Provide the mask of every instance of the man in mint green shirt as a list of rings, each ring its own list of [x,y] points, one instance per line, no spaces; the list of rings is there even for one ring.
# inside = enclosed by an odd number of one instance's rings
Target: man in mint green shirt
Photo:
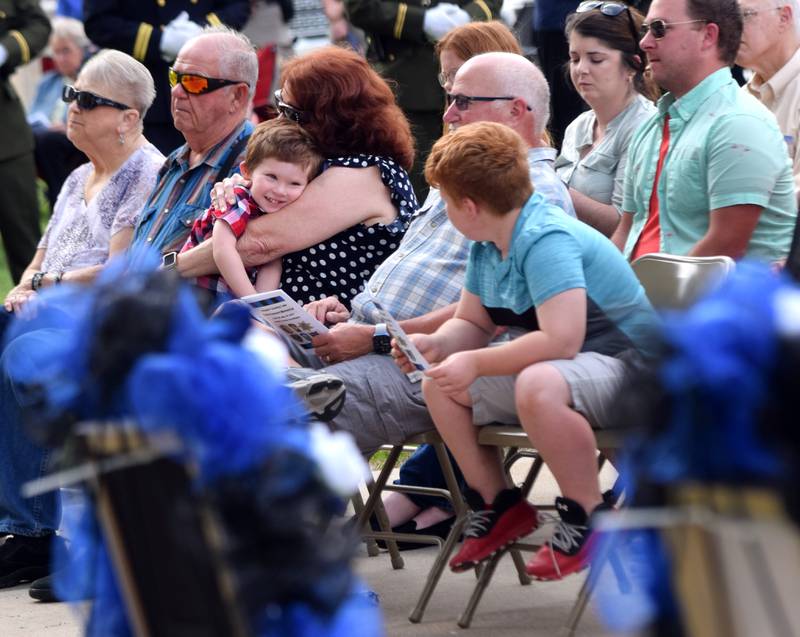
[[[761,103],[739,90],[728,69],[737,55],[743,24],[736,0],[654,0],[645,20],[646,33],[641,42],[657,83],[668,91],[658,103],[658,112],[642,125],[632,141],[626,176],[622,219],[612,239],[631,260],[653,251],[684,255],[727,255],[737,259],[745,256],[770,262],[787,257],[797,212],[791,167],[782,136],[773,116]]]

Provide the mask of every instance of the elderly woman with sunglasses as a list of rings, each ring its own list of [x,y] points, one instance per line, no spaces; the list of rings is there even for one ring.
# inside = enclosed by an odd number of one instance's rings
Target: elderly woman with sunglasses
[[[302,304],[334,295],[349,308],[349,301],[360,291],[377,266],[394,251],[418,205],[406,171],[412,166],[414,154],[410,127],[386,82],[357,53],[339,48],[325,47],[288,61],[283,70],[282,87],[275,95],[280,116],[297,121],[311,136],[325,159],[321,174],[310,182],[300,198],[276,212],[253,220],[236,246],[246,266],[255,266],[281,258],[283,267],[281,287]],[[177,256],[176,268],[185,277],[196,277],[215,272],[211,242],[206,242]],[[234,205],[233,180],[215,186],[216,206]]]
[[[66,282],[85,283],[91,281],[108,258],[125,250],[130,242],[137,217],[154,185],[164,158],[158,150],[146,140],[142,133],[142,119],[153,101],[155,93],[152,77],[145,67],[128,55],[108,49],[92,58],[83,68],[73,86],[63,87],[63,99],[68,105],[67,136],[75,146],[86,154],[90,161],[74,170],[66,180],[59,194],[52,216],[35,254],[17,286],[10,291],[4,302],[5,312],[18,312],[41,288]]]
[[[622,2],[587,0],[567,20],[565,32],[569,42],[569,75],[576,90],[591,109],[574,120],[566,130],[560,156],[556,160],[556,171],[569,187],[578,218],[610,237],[620,220],[627,151],[631,137],[641,123],[653,113],[658,89],[645,73],[645,57],[638,46],[643,15]]]

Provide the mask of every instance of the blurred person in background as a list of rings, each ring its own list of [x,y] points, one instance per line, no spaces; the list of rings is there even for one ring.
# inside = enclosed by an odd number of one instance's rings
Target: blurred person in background
[[[623,188],[628,148],[633,134],[643,122],[655,112],[654,100],[660,95],[658,89],[650,78],[645,75],[645,55],[639,48],[638,41],[643,15],[621,2],[598,2],[590,0],[581,4],[567,20],[565,31],[569,44],[569,76],[574,87],[591,109],[581,114],[566,129],[560,155],[556,161],[556,171],[569,187],[578,218],[610,237],[616,228],[622,209]]]
[[[86,156],[66,138],[66,125],[68,105],[62,99],[62,92],[65,85],[74,83],[79,71],[90,51],[91,44],[85,33],[81,22],[72,18],[56,17],[52,20],[52,31],[49,43],[49,52],[55,68],[44,73],[39,81],[33,101],[28,111],[27,119],[34,133],[36,166],[39,177],[47,184],[47,193],[52,211],[61,187],[69,173],[87,160]]]
[[[740,0],[739,5],[742,11],[743,33],[736,60],[738,65],[755,72],[743,89],[761,101],[775,116],[792,160],[796,194],[800,195],[800,145],[797,140],[800,133],[800,44],[798,29],[800,23],[800,6],[796,0],[776,3],[772,0]]]
[[[551,90],[551,108],[552,118],[548,128],[553,140],[554,147],[559,148],[566,128],[584,109],[584,105],[565,75],[563,68],[569,57],[567,44],[564,38],[564,30],[566,17],[575,10],[576,4],[575,0],[538,0],[534,3],[533,20],[533,29],[538,61]]]
[[[0,81],[2,85],[0,92],[0,118],[3,123],[0,139],[0,231],[13,281],[17,282],[33,255],[40,235],[33,136],[25,117],[24,108],[10,81],[11,76],[18,66],[28,63],[46,46],[50,31],[49,21],[36,0],[0,0]]]

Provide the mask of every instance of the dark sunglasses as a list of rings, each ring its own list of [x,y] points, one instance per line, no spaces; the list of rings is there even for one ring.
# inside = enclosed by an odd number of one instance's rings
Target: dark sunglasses
[[[707,23],[707,20],[701,19],[669,23],[662,19],[656,19],[649,23],[642,23],[642,33],[644,37],[649,31],[656,40],[664,38],[669,30],[678,25],[697,23]]]
[[[469,109],[471,102],[475,101],[480,102],[488,102],[501,100],[508,101],[518,99],[514,96],[469,96],[461,94],[446,94],[448,104],[455,103],[456,108],[460,111],[465,111]],[[531,107],[526,104],[526,110],[531,111]]]
[[[637,28],[629,7],[625,4],[620,2],[597,0],[586,0],[577,7],[576,13],[583,13],[597,9],[604,15],[610,17],[615,17],[624,12],[626,12],[630,31],[636,50],[639,51],[639,41],[642,36]]]
[[[206,77],[198,74],[179,72],[170,67],[168,73],[169,83],[173,88],[180,83],[182,87],[188,94],[199,95],[215,91],[226,86],[248,83],[238,80],[229,80]]]
[[[132,108],[124,104],[97,95],[87,91],[80,91],[69,85],[65,85],[62,90],[62,100],[66,103],[76,102],[80,110],[91,110],[99,106],[106,106],[122,110],[127,110]]]
[[[297,108],[283,101],[281,89],[277,89],[273,95],[278,113],[283,116],[299,124],[307,122],[309,118],[308,113]]]

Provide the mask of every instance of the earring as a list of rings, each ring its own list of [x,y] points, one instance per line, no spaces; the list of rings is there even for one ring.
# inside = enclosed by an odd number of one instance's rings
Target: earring
[[[120,131],[118,139],[120,145],[123,146],[125,143],[125,138],[124,136]]]

